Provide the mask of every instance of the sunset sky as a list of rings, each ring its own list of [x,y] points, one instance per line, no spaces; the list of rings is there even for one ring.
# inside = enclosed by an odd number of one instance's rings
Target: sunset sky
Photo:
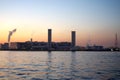
[[[31,36],[33,39],[33,41],[47,41],[47,32],[50,27],[52,30],[52,41],[58,42],[63,41],[71,41],[71,31],[74,30],[76,31],[77,39],[77,45],[81,46],[85,46],[88,41],[92,42],[91,43],[91,44],[102,45],[107,47],[112,46],[114,46],[115,34],[116,32],[118,35],[118,42],[120,47],[120,0],[0,0],[0,43],[2,43],[7,42],[8,32],[16,28],[17,30],[15,34],[11,37],[11,41],[14,42],[21,42],[30,40]]]

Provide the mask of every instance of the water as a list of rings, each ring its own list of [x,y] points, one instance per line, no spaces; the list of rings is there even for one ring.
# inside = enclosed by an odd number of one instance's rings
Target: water
[[[34,52],[16,51],[0,51],[0,80],[120,80],[120,52],[56,52]]]

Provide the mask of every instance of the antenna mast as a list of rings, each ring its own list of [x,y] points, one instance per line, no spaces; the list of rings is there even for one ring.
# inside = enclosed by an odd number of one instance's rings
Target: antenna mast
[[[117,48],[118,47],[118,43],[117,32],[115,35],[115,48]]]

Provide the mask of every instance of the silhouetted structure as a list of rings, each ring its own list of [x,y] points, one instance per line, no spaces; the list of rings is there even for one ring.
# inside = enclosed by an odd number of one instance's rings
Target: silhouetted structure
[[[76,46],[76,33],[77,32],[73,31],[71,33],[72,35],[71,36],[72,40],[71,38],[72,42],[71,40],[71,46],[74,47]]]
[[[118,43],[117,32],[115,35],[115,42],[114,43],[115,45],[112,49],[111,47],[111,51],[120,51],[120,48],[118,47]]]
[[[90,45],[92,46],[88,45],[86,47],[87,52],[88,51],[104,51],[104,47],[100,45]]]
[[[117,33],[115,35],[115,48],[118,48],[118,44]]]
[[[0,49],[2,49],[2,44],[0,44]]]
[[[48,29],[48,47],[49,51],[51,48],[52,36],[52,30],[50,29]]]
[[[32,42],[33,40],[31,37],[30,41]]]
[[[15,29],[9,33],[8,42],[9,43],[0,44],[0,50],[24,50],[31,51],[29,50],[34,51],[86,51],[84,50],[89,51],[111,51],[109,50],[114,51],[120,51],[120,48],[118,48],[118,44],[117,33],[115,36],[115,47],[109,48],[104,48],[103,46],[95,45],[89,45],[89,44],[85,47],[76,46],[76,31],[71,31],[71,42],[52,42],[52,29],[48,29],[48,42],[41,42],[33,41],[32,38],[28,41],[24,42],[10,42],[10,36],[17,30]]]

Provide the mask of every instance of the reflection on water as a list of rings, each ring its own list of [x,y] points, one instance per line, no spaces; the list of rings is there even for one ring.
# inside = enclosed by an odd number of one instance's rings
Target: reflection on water
[[[0,80],[120,80],[120,62],[119,64],[120,58],[120,52],[80,52],[23,52],[25,51],[20,52],[4,51],[0,51]]]

